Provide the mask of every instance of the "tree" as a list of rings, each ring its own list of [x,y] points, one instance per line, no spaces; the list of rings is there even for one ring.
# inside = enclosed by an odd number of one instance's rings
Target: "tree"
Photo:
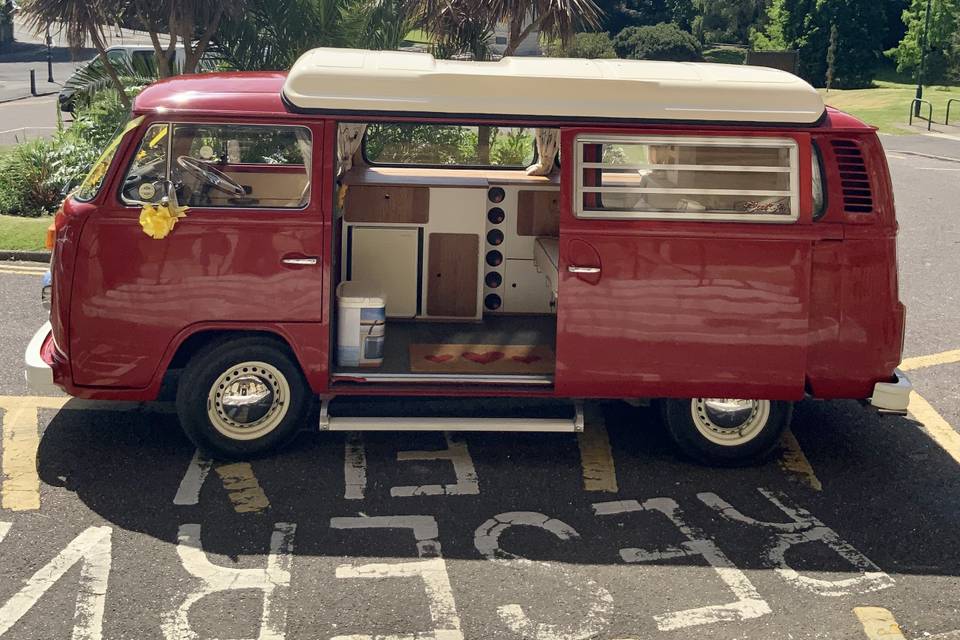
[[[162,78],[181,72],[194,73],[227,11],[240,9],[242,2],[235,0],[231,4],[224,0],[213,2],[206,0],[127,0],[129,4],[124,5],[124,11],[135,14],[149,34],[155,53],[158,74]],[[184,61],[181,69],[176,69],[175,60],[178,43],[184,47]],[[161,42],[161,37],[164,33],[167,37],[166,47]]]
[[[503,56],[512,55],[524,39],[534,32],[539,32],[543,37],[560,40],[566,44],[580,28],[596,28],[600,22],[601,12],[593,0],[414,0],[423,27],[441,41],[448,43],[464,36],[470,36],[487,30],[491,33],[497,23],[506,22],[508,30],[508,40]]]
[[[739,43],[744,43],[748,42],[750,31],[764,15],[768,4],[763,0],[693,0],[693,7],[699,19],[698,27],[702,32],[702,41],[713,41]]]
[[[689,29],[696,15],[692,0],[597,0],[597,4],[603,15],[600,28],[612,34],[617,34],[626,27],[635,26],[653,25],[663,22],[672,22],[684,29]]]
[[[860,88],[869,86],[880,56],[885,27],[887,23],[883,8],[873,0],[774,0],[768,12],[768,25],[761,31],[755,31],[750,35],[753,46],[758,49],[794,49],[799,51],[799,74],[815,86],[824,86],[827,71],[826,52],[829,46],[831,26],[837,25],[835,64],[833,83],[836,88]]]
[[[629,27],[621,31],[613,40],[613,47],[621,58],[637,59],[685,61],[699,61],[703,60],[700,44],[691,34],[670,23],[662,23],[652,26]]]
[[[960,0],[931,0],[930,27],[927,37],[927,53],[924,65],[924,80],[928,82],[937,82],[960,77],[960,44],[957,34],[960,29]],[[920,61],[925,18],[926,0],[913,0],[909,8],[901,14],[908,30],[898,45],[885,54],[895,60],[898,72],[913,74],[917,72]]]
[[[23,7],[27,26],[39,34],[49,27],[58,27],[65,36],[71,49],[77,51],[86,46],[88,39],[97,51],[99,59],[119,94],[120,100],[127,109],[131,106],[116,68],[112,65],[107,55],[104,28],[110,21],[111,17],[117,15],[114,11],[116,5],[108,0],[30,0]]]

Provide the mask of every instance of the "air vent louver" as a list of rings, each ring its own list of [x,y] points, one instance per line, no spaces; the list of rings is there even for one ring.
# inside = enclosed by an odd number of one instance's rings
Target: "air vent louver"
[[[857,143],[851,140],[833,140],[832,145],[840,173],[844,208],[846,212],[859,214],[873,212],[873,201],[870,181],[861,149]]]

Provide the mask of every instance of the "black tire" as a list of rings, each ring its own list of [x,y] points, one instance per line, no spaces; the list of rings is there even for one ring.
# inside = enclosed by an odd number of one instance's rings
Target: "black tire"
[[[708,465],[730,467],[755,465],[766,461],[777,447],[782,433],[790,425],[793,403],[785,401],[758,401],[767,404],[767,412],[758,411],[757,416],[758,425],[750,438],[741,442],[732,435],[729,443],[720,443],[707,437],[700,429],[705,428],[703,419],[695,420],[694,411],[702,410],[702,399],[666,399],[661,401],[661,413],[668,432],[679,449],[687,456]]]
[[[311,393],[300,368],[290,350],[276,340],[252,336],[217,341],[200,350],[190,359],[179,380],[176,401],[177,412],[184,432],[200,451],[211,458],[232,460],[253,458],[273,452],[290,442],[306,423]],[[264,382],[262,389],[269,389],[268,413],[258,422],[231,424],[217,393],[211,394],[213,387],[223,375],[232,376],[236,384],[238,375],[247,379],[255,375]],[[224,430],[244,431],[249,425],[250,429],[245,436],[231,437]],[[260,363],[266,366],[258,367],[231,370],[243,363]],[[259,423],[265,432],[257,436]],[[229,378],[223,381],[227,387],[232,382]],[[215,418],[208,414],[208,408]]]

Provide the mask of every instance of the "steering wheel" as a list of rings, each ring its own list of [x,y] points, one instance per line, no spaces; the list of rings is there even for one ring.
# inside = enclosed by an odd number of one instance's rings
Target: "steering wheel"
[[[245,188],[221,171],[206,163],[187,155],[182,155],[177,158],[177,164],[183,169],[195,177],[206,182],[214,188],[229,195],[243,197],[247,196]]]

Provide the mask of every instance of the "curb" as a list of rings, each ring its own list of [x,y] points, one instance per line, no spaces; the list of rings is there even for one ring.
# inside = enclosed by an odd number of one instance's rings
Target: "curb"
[[[920,157],[942,161],[960,163],[960,158],[930,154],[920,152],[904,150],[899,150],[891,149],[889,152]]]
[[[53,91],[49,92],[39,93],[35,95],[29,94],[28,95],[11,98],[0,99],[0,104],[4,104],[18,101],[25,100],[32,98],[43,97],[53,95],[59,93],[59,91]]]
[[[51,252],[47,251],[30,251],[8,250],[0,250],[0,261],[21,261],[49,263],[51,256]]]

